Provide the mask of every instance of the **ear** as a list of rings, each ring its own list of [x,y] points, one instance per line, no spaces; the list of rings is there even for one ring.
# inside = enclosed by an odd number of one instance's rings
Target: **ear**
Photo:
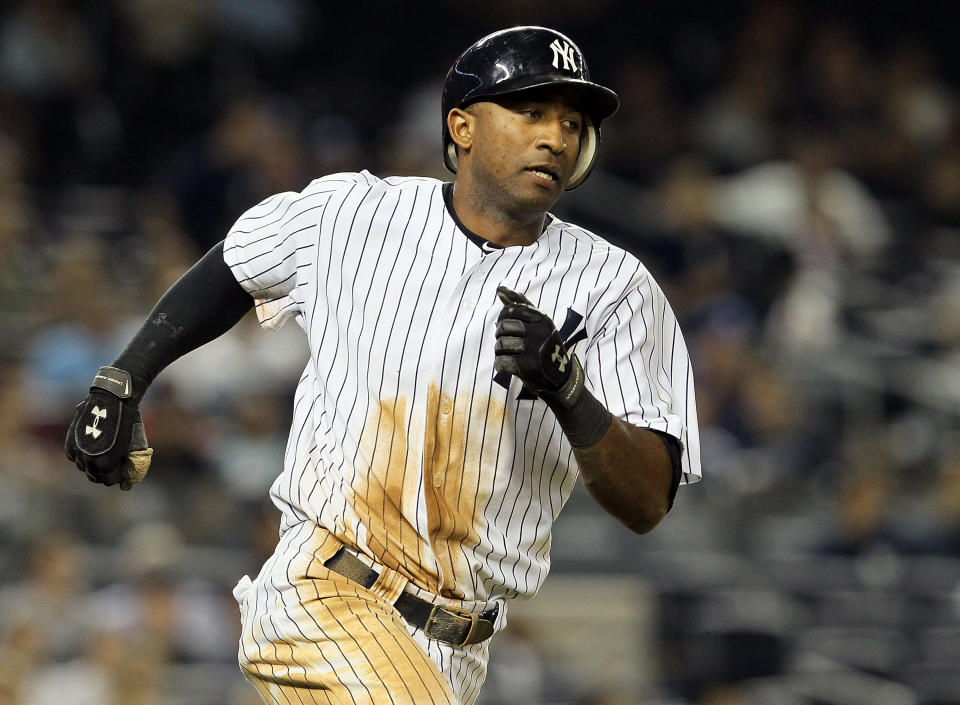
[[[473,135],[476,118],[473,114],[464,109],[454,108],[448,113],[447,120],[447,126],[452,140],[459,150],[468,150],[472,144]]]

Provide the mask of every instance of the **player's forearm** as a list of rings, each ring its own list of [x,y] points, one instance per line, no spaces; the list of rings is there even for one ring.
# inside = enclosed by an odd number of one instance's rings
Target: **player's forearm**
[[[584,485],[593,498],[609,513],[636,533],[645,533],[653,529],[663,518],[669,509],[672,491],[673,473],[670,456],[663,441],[653,432],[633,426],[617,418],[613,418],[610,427],[599,441],[588,447],[574,448]]]
[[[637,533],[644,533],[654,528],[669,510],[679,477],[679,445],[671,451],[667,450],[668,439],[660,439],[655,432],[634,426],[615,417],[584,385],[584,373],[576,356],[571,356],[572,370],[567,383],[557,392],[542,393],[541,398],[551,407],[575,454],[586,488],[603,508]],[[676,459],[670,456],[675,450]]]
[[[141,328],[112,365],[130,372],[133,379],[134,397],[138,400],[159,372],[180,357],[221,335],[234,326],[253,305],[253,298],[243,290],[224,261],[221,242],[215,246],[174,284],[160,299]]]

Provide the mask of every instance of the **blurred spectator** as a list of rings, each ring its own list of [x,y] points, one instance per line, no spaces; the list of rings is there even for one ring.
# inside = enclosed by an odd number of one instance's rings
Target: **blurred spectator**
[[[921,535],[916,550],[937,555],[960,557],[960,448],[952,447],[956,438],[950,438],[937,458],[934,479],[929,488],[926,506],[931,510],[930,515],[923,518],[929,523],[926,533]]]
[[[293,52],[303,37],[304,22],[308,4],[302,0],[213,0],[211,3],[214,27],[239,41],[246,47],[253,47],[268,56],[272,54],[275,60],[280,57],[286,57]]]
[[[170,492],[188,491],[191,484],[201,480],[212,471],[210,448],[215,427],[215,417],[199,408],[185,404],[175,386],[159,381],[144,400],[142,413],[146,427],[151,429],[150,441],[165,450],[151,465],[152,480]]]
[[[936,73],[936,58],[928,46],[915,36],[899,43],[891,54],[887,70],[886,107],[896,129],[907,138],[913,147],[929,152],[937,149],[949,139],[952,121],[957,112],[956,100],[948,87]]]
[[[625,56],[611,84],[616,86],[622,103],[616,118],[603,126],[605,143],[603,153],[603,167],[634,182],[645,183],[677,153],[684,137],[684,113],[678,106],[669,74],[664,66],[655,56],[632,53]]]
[[[170,386],[182,403],[191,407],[230,404],[242,405],[260,395],[265,396],[269,407],[264,411],[266,418],[274,418],[270,404],[282,401],[270,397],[286,395],[292,398],[293,388],[307,360],[307,351],[302,332],[294,326],[284,327],[277,331],[265,331],[258,324],[255,315],[251,312],[227,335],[175,362],[165,372],[162,383]],[[246,381],[244,388],[237,387],[235,373],[237,369],[258,370],[258,375]],[[274,431],[285,435],[287,429],[274,427]]]
[[[369,159],[365,142],[359,126],[347,116],[331,114],[320,116],[311,122],[306,137],[310,151],[312,172],[317,175],[322,175],[354,170],[357,164],[367,163]]]
[[[879,120],[879,98],[881,87],[879,67],[870,54],[854,23],[835,17],[829,17],[812,27],[802,55],[798,75],[798,104],[791,112],[801,118],[830,125],[831,131],[850,150],[844,157],[855,160],[864,144],[864,138]],[[841,165],[849,167],[850,161],[844,161]]]
[[[254,394],[237,401],[231,416],[236,422],[232,427],[220,436],[215,453],[217,469],[221,479],[234,497],[249,502],[257,501],[264,496],[278,473],[278,468],[283,456],[285,444],[284,432],[287,427],[286,395]]]
[[[34,540],[33,544],[25,547],[22,583],[5,583],[0,590],[0,612],[6,647],[13,642],[22,642],[25,649],[23,657],[38,664],[50,660],[62,660],[76,654],[85,637],[86,630],[80,609],[89,583],[85,573],[87,554],[76,538],[61,528]]]
[[[819,548],[821,552],[855,557],[868,554],[872,550],[898,550],[903,547],[899,536],[894,533],[890,524],[895,488],[895,482],[879,451],[866,451],[870,455],[859,462],[839,479],[836,491],[836,506],[835,525],[830,528],[832,533]]]
[[[783,82],[782,69],[774,63],[760,61],[753,55],[741,57],[735,62],[730,80],[721,87],[719,93],[710,97],[696,114],[692,127],[694,144],[724,171],[740,169],[752,164],[772,159],[776,154],[778,136],[775,123],[782,100]]]
[[[104,243],[94,237],[77,236],[62,242],[53,254],[52,271],[46,274],[45,287],[37,309],[43,312],[44,327],[28,342],[25,352],[26,371],[32,378],[31,394],[32,412],[40,417],[62,413],[63,404],[89,385],[89,371],[113,359],[117,352],[120,299],[108,278],[110,269],[104,256]]]
[[[0,701],[16,705],[26,701],[21,697],[25,687],[25,683],[33,672],[45,660],[40,648],[43,640],[40,626],[26,621],[6,620],[0,633]]]
[[[58,0],[30,0],[21,2],[18,7],[5,17],[0,28],[0,83],[7,90],[31,100],[40,100],[70,97],[92,81],[100,69],[98,57],[89,28],[69,4]]]
[[[112,633],[140,640],[162,662],[214,662],[232,659],[238,633],[235,604],[223,598],[230,594],[222,587],[205,578],[187,574],[187,545],[177,527],[164,522],[145,522],[128,530],[121,542],[117,580],[90,595],[84,606],[84,614],[88,622]]]
[[[788,160],[764,163],[718,181],[712,204],[714,218],[723,226],[758,237],[779,239],[792,251],[801,266],[827,269],[849,262],[878,256],[891,237],[890,226],[878,202],[856,178],[842,169],[842,148],[837,135],[823,125],[817,126],[805,123],[789,133]]]
[[[500,666],[491,671],[481,693],[478,705],[521,705],[544,702],[548,692],[552,692],[556,685],[548,683],[549,676],[541,653],[527,626],[519,619],[511,620],[509,627],[497,636],[496,649]]]
[[[4,17],[0,17],[0,101],[5,95],[13,101],[5,106],[3,120],[38,163],[29,162],[27,170],[35,180],[55,180],[78,171],[78,162],[82,160],[83,122],[90,106],[88,99],[105,70],[104,61],[97,47],[90,22],[92,13],[82,17],[69,3],[58,0],[31,0],[21,2]]]
[[[951,137],[942,150],[931,156],[929,164],[920,178],[921,184],[920,200],[929,211],[934,221],[939,224],[960,228],[960,118],[955,117],[951,129]]]
[[[394,123],[383,128],[380,137],[382,145],[381,159],[386,174],[412,174],[444,179],[448,173],[442,165],[441,148],[441,96],[443,87],[442,78],[448,67],[437,65],[435,76],[411,87],[401,104],[399,119]]]
[[[775,340],[787,352],[800,353],[829,348],[840,343],[842,306],[850,273],[862,270],[877,262],[891,239],[891,229],[881,206],[856,178],[837,166],[842,160],[837,138],[822,127],[803,126],[791,134],[789,160],[763,163],[719,180],[712,194],[712,216],[724,227],[754,237],[775,239],[792,253],[797,269],[781,300],[777,302],[770,326]]]
[[[205,50],[205,39],[208,32],[212,31],[209,9],[211,3],[185,0],[127,0],[117,4],[124,22],[124,30],[130,34],[129,47],[151,64],[163,66],[176,66],[191,61]]]
[[[76,528],[67,520],[71,509],[68,498],[74,492],[65,492],[61,489],[70,467],[60,465],[60,448],[48,442],[47,430],[38,420],[33,412],[30,394],[29,376],[21,364],[0,365],[0,446],[3,450],[0,460],[0,535],[13,545],[22,546],[42,536],[54,526],[66,531]],[[56,436],[62,435],[62,430],[58,426]],[[47,417],[41,417],[40,421],[48,421]]]
[[[23,182],[23,162],[26,158],[24,151],[10,136],[6,135],[0,126],[0,212],[4,213],[0,221],[0,325],[5,330],[23,330],[37,313],[35,298],[40,287],[41,259],[31,245],[30,230],[37,227],[34,210]],[[9,358],[16,354],[14,336],[3,336],[0,346],[0,358]]]
[[[316,174],[309,174],[306,150],[299,144],[297,117],[288,110],[282,99],[269,100],[263,96],[251,95],[232,101],[225,106],[220,117],[210,130],[186,140],[173,157],[166,176],[168,187],[175,196],[187,231],[200,248],[204,251],[223,238],[237,217],[251,205],[274,193],[301,189]]]

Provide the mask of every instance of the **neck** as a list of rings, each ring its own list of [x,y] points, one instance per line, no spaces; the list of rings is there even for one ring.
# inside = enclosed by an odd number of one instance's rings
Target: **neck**
[[[494,199],[488,197],[457,179],[454,183],[452,200],[457,216],[466,227],[490,241],[505,247],[530,245],[538,239],[544,228],[545,212],[541,210],[517,210],[509,211],[498,206]]]

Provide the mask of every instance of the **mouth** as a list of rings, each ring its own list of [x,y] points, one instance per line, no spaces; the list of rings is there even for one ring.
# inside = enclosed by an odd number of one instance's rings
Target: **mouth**
[[[556,167],[544,165],[537,165],[539,166],[529,167],[525,170],[534,175],[535,178],[545,183],[554,183],[559,181],[560,177],[559,171]]]

